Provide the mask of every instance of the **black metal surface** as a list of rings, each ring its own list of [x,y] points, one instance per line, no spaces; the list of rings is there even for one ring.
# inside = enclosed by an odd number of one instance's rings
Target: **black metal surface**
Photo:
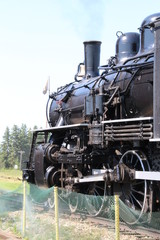
[[[85,116],[90,116],[94,115],[93,116],[97,114],[102,115],[103,115],[103,96],[101,95],[90,95],[89,97],[88,95],[85,99]]]
[[[139,33],[128,32],[130,33],[121,34],[118,39],[116,43],[116,51],[117,63],[119,63],[125,61],[127,58],[135,56],[138,53],[140,44],[140,38]]]
[[[40,186],[44,186],[45,184],[45,178],[44,169],[45,171],[44,164],[45,164],[44,161],[44,151],[42,147],[42,145],[39,146],[39,147],[35,149],[34,157],[35,169],[35,181],[36,185]]]
[[[141,46],[140,51],[141,53],[146,52],[154,51],[154,34],[152,30],[149,28],[152,27],[153,23],[159,20],[160,16],[160,13],[156,13],[154,14],[153,14],[145,18],[142,23],[140,28],[141,38]]]
[[[58,162],[61,163],[77,164],[82,164],[83,156],[82,154],[76,155],[78,154],[73,154],[67,153],[69,154],[65,153],[67,154],[59,154],[58,158]]]
[[[98,68],[100,64],[100,48],[101,42],[99,41],[88,41],[84,42],[85,61],[85,72],[86,78],[89,77],[94,77],[99,75],[99,71]]]

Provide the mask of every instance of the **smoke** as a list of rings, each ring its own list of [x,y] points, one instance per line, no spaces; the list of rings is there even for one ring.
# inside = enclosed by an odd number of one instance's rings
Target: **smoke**
[[[64,18],[65,16],[66,21],[68,21],[70,27],[75,31],[78,36],[79,37],[84,40],[101,40],[102,30],[104,26],[104,20],[106,4],[105,0],[98,0],[100,1],[94,0],[70,0],[66,1],[64,0],[59,2],[61,6],[61,15],[62,13]]]

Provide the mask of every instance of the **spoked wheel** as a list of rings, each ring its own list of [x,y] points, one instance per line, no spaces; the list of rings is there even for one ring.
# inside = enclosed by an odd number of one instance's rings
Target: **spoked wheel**
[[[104,205],[106,193],[106,183],[104,182],[95,182],[91,184],[89,184],[89,185],[86,192],[87,195],[85,195],[85,202],[88,214],[92,216],[97,216],[102,212]]]
[[[129,220],[125,221],[129,224],[134,224],[138,222],[144,213],[151,211],[150,206],[150,202],[152,198],[150,191],[149,185],[149,181],[145,180],[135,180],[134,182],[130,183],[124,183],[122,186],[122,191],[121,200],[130,208],[134,210],[137,210],[136,214],[137,215],[132,218],[132,216]],[[135,150],[132,150],[128,151],[121,157],[120,162],[123,163],[130,168],[133,169],[141,171],[149,171],[150,169],[149,164],[145,155],[140,151]]]

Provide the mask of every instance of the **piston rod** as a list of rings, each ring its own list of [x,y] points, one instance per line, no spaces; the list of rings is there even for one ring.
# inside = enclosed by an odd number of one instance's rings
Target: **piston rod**
[[[92,175],[86,176],[80,178],[78,177],[74,178],[73,182],[76,184],[77,183],[83,183],[96,182],[100,182],[105,181],[109,183],[110,182],[120,182],[122,183],[127,181],[128,180],[132,181],[137,180],[145,180],[156,181],[160,181],[160,172],[146,171],[137,171],[128,168],[129,170],[128,172],[124,171],[120,171],[119,165],[118,164],[114,170],[110,169],[105,170],[99,169],[95,169],[92,171]]]

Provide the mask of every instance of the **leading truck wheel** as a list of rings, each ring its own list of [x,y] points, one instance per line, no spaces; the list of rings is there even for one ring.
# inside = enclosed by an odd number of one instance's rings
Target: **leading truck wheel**
[[[150,189],[150,182],[146,180],[135,180],[135,181],[128,183],[124,183],[121,185],[122,189],[122,194],[120,198],[125,204],[125,205],[129,207],[131,211],[134,210],[132,215],[131,213],[127,215],[127,209],[124,213],[125,222],[131,225],[131,224],[135,224],[141,221],[142,221],[143,214],[149,212],[147,213],[151,214],[152,210],[150,207],[151,205],[152,197],[152,193]],[[120,160],[121,163],[123,163],[130,168],[133,169],[141,171],[150,171],[150,169],[148,161],[146,157],[143,152],[135,150],[129,150],[123,154]]]

